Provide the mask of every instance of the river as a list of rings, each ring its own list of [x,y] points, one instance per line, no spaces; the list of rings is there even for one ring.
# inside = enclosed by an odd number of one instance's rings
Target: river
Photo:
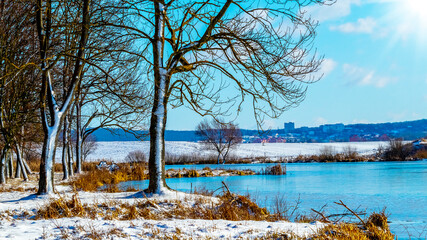
[[[390,229],[401,239],[425,239],[427,235],[427,161],[418,161],[414,162],[370,162],[348,163],[299,163],[287,164],[287,174],[282,176],[261,175],[217,177],[183,178],[167,179],[168,185],[175,190],[190,192],[193,188],[214,190],[220,188],[223,181],[227,184],[232,192],[243,194],[249,194],[256,199],[259,204],[271,209],[272,203],[276,197],[285,199],[289,205],[293,205],[299,198],[300,202],[298,212],[312,214],[311,208],[319,211],[324,205],[327,214],[342,213],[346,209],[333,203],[341,200],[350,208],[368,212],[381,211],[384,207],[389,215]],[[251,169],[258,172],[270,164],[236,164],[234,165],[177,165],[169,166],[165,168],[184,168],[201,169],[207,166],[212,168]],[[143,189],[148,186],[148,181],[133,181],[122,183],[122,187],[132,186],[136,188]]]

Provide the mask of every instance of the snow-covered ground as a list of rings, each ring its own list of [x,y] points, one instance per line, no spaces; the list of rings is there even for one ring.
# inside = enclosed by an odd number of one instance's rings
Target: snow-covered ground
[[[320,153],[321,149],[325,149],[325,146],[330,146],[337,152],[342,152],[344,148],[350,146],[360,154],[365,155],[374,154],[379,145],[388,146],[388,142],[348,142],[344,143],[264,143],[266,144],[256,143],[240,144],[230,153],[241,158],[252,157],[267,157],[273,159],[283,157],[294,157],[300,155],[315,155]],[[123,142],[98,142],[96,150],[88,156],[88,161],[96,161],[100,159],[110,160],[116,162],[122,162],[129,152],[139,150],[147,154],[149,151],[149,141],[125,141]],[[194,154],[201,155],[205,155],[214,154],[214,152],[205,149],[205,147],[199,143],[191,142],[166,142],[166,152],[175,155],[190,155]],[[58,151],[57,158],[60,158],[60,151]]]
[[[30,217],[51,198],[65,197],[73,194],[68,190],[60,195],[44,196],[36,196],[26,192],[6,192],[0,193],[0,239],[86,239],[90,236],[97,236],[101,239],[170,239],[174,236],[180,239],[250,239],[260,237],[266,234],[285,233],[290,233],[305,237],[314,233],[324,225],[318,222],[308,223],[294,223],[283,221],[274,222],[258,221],[237,221],[215,220],[184,219],[148,220],[139,218],[134,220],[118,220],[92,219],[77,217],[53,219],[42,219],[38,220],[19,217],[25,211]],[[95,193],[79,192],[78,196],[82,203],[88,204],[93,203],[101,204],[105,202],[122,203],[132,203],[142,200],[134,197],[136,193]],[[183,193],[172,192],[163,197],[153,196],[149,200],[170,202],[174,200],[183,200],[183,204],[191,204],[191,195]],[[64,185],[57,188],[64,190]]]

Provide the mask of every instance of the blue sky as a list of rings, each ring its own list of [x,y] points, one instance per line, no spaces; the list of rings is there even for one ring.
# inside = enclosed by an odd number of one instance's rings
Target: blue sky
[[[283,128],[283,122],[294,121],[297,127],[306,126],[314,126],[327,123],[371,123],[414,120],[423,118],[427,118],[427,54],[427,13],[422,13],[427,7],[427,0],[338,0],[333,6],[314,6],[306,9],[309,14],[320,23],[314,45],[317,49],[318,53],[324,55],[325,60],[320,70],[325,76],[316,83],[309,85],[306,99],[297,107],[289,110],[277,119],[265,119],[264,128]],[[197,124],[203,118],[182,107],[169,110],[167,129],[172,130],[193,130]],[[235,121],[242,128],[256,129],[256,125],[250,107],[246,107]]]

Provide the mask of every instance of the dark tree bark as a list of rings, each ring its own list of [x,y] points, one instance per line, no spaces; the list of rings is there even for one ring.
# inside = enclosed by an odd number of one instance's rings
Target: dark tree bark
[[[68,150],[68,127],[69,129],[68,122],[68,117],[65,117],[64,122],[64,124],[62,132],[63,136],[62,141],[62,158],[63,176],[63,180],[65,180],[69,178],[70,177],[68,167],[69,166],[68,162],[69,158],[67,148]]]

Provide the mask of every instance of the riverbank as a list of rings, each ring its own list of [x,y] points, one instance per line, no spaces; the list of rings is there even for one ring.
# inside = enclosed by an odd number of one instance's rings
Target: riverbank
[[[391,156],[390,159],[385,158],[384,154],[391,142],[345,142],[343,143],[267,143],[263,144],[249,143],[241,144],[232,149],[224,164],[261,163],[284,163],[307,162],[365,162],[389,160],[401,160],[402,154],[394,154],[398,157]],[[167,165],[200,164],[218,164],[217,155],[214,151],[206,149],[203,145],[193,142],[166,142],[166,151],[165,162]],[[148,142],[98,142],[96,148],[87,158],[87,162],[97,162],[101,160],[111,161],[117,163],[128,161],[128,156],[134,154],[140,157],[140,161],[147,161],[147,155],[149,151],[149,147]],[[408,160],[421,159],[427,157],[427,151],[416,154],[415,152],[405,157]],[[60,149],[58,149],[57,156],[58,162],[60,162]],[[401,142],[404,144],[410,144],[410,142]]]
[[[109,193],[76,191],[69,186],[67,181],[60,181],[56,188],[57,193],[43,196],[35,196],[33,190],[36,186],[36,179],[32,178],[26,185],[28,190],[0,192],[0,239],[158,239],[289,239],[323,239],[327,236],[335,238],[341,235],[346,236],[353,235],[358,238],[372,234],[387,234],[388,238],[380,238],[392,240],[392,236],[385,226],[372,225],[375,221],[368,221],[362,226],[344,223],[330,223],[322,222],[321,218],[312,219],[306,218],[300,222],[289,222],[277,213],[269,213],[265,208],[261,208],[248,198],[232,194],[226,190],[220,196],[209,196],[172,191],[167,191],[162,196],[156,195],[146,196],[136,192]],[[380,215],[381,223],[387,222]],[[375,229],[384,229],[379,232],[375,233]]]

